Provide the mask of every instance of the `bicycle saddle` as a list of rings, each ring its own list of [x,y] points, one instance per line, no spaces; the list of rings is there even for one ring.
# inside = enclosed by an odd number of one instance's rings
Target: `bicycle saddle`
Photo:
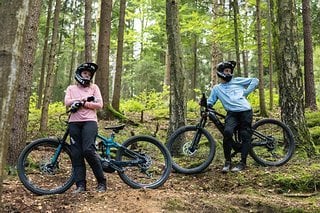
[[[113,126],[105,127],[106,130],[112,130],[117,133],[118,132],[123,129],[124,129],[125,125],[126,124],[121,124],[123,125]]]

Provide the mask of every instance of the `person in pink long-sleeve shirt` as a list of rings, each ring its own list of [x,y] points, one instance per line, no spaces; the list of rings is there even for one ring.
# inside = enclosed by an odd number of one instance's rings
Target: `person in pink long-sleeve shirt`
[[[76,189],[73,193],[78,193],[86,191],[86,173],[85,160],[88,162],[98,182],[97,191],[102,192],[106,191],[106,179],[104,175],[100,160],[95,149],[95,140],[98,130],[96,110],[103,108],[103,103],[99,87],[95,84],[91,82],[96,71],[97,71],[98,67],[95,63],[83,63],[76,70],[75,76],[76,84],[68,86],[67,88],[64,102],[67,107],[71,107],[71,114],[68,122],[70,135],[71,145],[72,164],[74,169],[75,177]]]

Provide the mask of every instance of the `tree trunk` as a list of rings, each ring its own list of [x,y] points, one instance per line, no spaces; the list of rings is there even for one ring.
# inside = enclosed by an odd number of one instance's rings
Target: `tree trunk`
[[[186,105],[184,93],[185,93],[185,79],[182,60],[181,42],[179,22],[178,15],[179,17],[179,4],[177,0],[166,0],[166,27],[168,42],[168,51],[170,59],[170,104],[169,115],[170,117],[168,131],[168,137],[178,128],[185,125],[185,121]]]
[[[216,67],[216,66],[219,62],[223,60],[223,58],[221,50],[220,50],[217,42],[213,42],[211,49],[211,86],[216,85],[218,82],[218,78],[216,72],[217,72]],[[217,13],[218,15],[220,13],[222,9],[221,8],[222,3],[219,2],[219,0],[213,0],[212,17],[213,21],[214,20],[218,17]],[[214,37],[214,33],[213,31],[213,35]]]
[[[237,70],[236,75],[241,76],[241,70],[240,55],[239,38],[239,26],[238,21],[239,9],[238,0],[233,0],[232,4],[233,8],[234,16],[234,27],[235,43],[236,55],[237,65]]]
[[[99,65],[99,69],[96,74],[95,80],[101,91],[102,96],[103,100],[104,108],[100,114],[99,112],[99,117],[105,118],[109,117],[107,108],[108,108],[110,104],[109,97],[109,64],[110,44],[111,24],[112,4],[112,0],[101,0],[101,4],[100,25],[98,47],[98,51],[97,64]]]
[[[73,29],[72,30],[72,37],[71,42],[72,40],[72,46],[70,62],[70,67],[68,75],[68,84],[69,86],[72,82],[74,75],[76,63],[77,60],[76,59],[77,54],[76,47],[76,39],[77,35],[76,34],[76,30],[78,26],[76,20],[76,0],[73,0],[72,7],[73,20],[72,25]],[[85,31],[86,33],[86,28]],[[86,50],[84,51],[86,52]],[[86,55],[86,53],[84,54]],[[86,38],[86,35],[85,36]]]
[[[0,31],[0,40],[1,44],[0,49],[0,78],[1,82],[0,91],[0,104],[1,108],[0,113],[0,212],[2,208],[2,187],[4,176],[10,130],[12,123],[12,118],[14,111],[14,106],[16,94],[17,80],[22,70],[22,61],[23,45],[24,31],[29,8],[29,1],[15,0],[10,1],[2,1],[0,5],[0,25],[1,29],[6,29]]]
[[[40,128],[40,132],[43,133],[48,130],[47,129],[48,119],[49,105],[51,100],[53,83],[55,76],[55,60],[57,44],[58,40],[59,22],[59,16],[61,8],[61,0],[56,0],[56,3],[54,15],[54,23],[52,31],[52,40],[49,57],[47,73],[46,81],[46,85],[44,93],[44,97],[42,109],[41,114]]]
[[[315,85],[314,81],[313,60],[313,51],[312,36],[311,17],[310,0],[302,0],[302,10],[303,22],[304,44],[304,69],[305,91],[305,107],[315,111],[316,109],[317,111],[316,96]]]
[[[42,54],[42,58],[40,76],[40,81],[38,87],[38,92],[37,108],[40,109],[43,103],[43,93],[45,81],[46,71],[47,62],[48,50],[48,42],[50,26],[52,9],[52,4],[53,0],[49,0],[48,3],[47,18],[46,23],[46,27],[44,40],[44,44]]]
[[[269,73],[269,109],[272,110],[273,108],[273,66],[272,41],[272,24],[271,26],[272,20],[272,16],[271,11],[272,5],[271,0],[269,0],[267,1],[268,7],[268,50],[269,48],[268,53]]]
[[[260,2],[260,0],[256,0],[256,16],[257,36],[257,42],[258,56],[258,60],[259,80],[259,100],[260,110],[260,114],[262,117],[266,117],[267,115],[265,100],[264,87],[264,76],[263,63],[262,44],[261,22]]]
[[[197,53],[198,47],[198,40],[197,42],[198,36],[194,34],[193,37],[193,66],[191,83],[191,87],[189,92],[191,92],[191,99],[196,101],[196,92],[195,90],[197,86],[198,67],[198,57]]]
[[[118,32],[118,38],[117,53],[116,66],[116,70],[114,84],[114,89],[113,94],[112,105],[115,110],[119,111],[121,87],[122,69],[123,61],[122,63],[123,53],[123,42],[124,34],[125,20],[125,16],[126,0],[120,0],[120,14]]]
[[[11,131],[10,135],[8,153],[7,158],[7,162],[10,167],[15,167],[19,154],[24,147],[27,137],[27,128],[28,122],[29,108],[33,71],[33,67],[37,43],[37,36],[41,6],[42,0],[30,0],[30,12],[25,30],[24,41],[24,45],[22,67],[23,72],[20,75],[18,81],[17,96],[20,97],[16,99],[14,106],[14,114],[13,118]]]
[[[244,77],[248,77],[249,76],[248,67],[248,52],[247,50],[243,50],[242,52],[243,64],[243,75]]]
[[[276,58],[277,66],[279,70],[279,83],[280,95],[281,115],[284,122],[289,125],[294,135],[295,140],[298,146],[306,151],[309,157],[315,152],[309,132],[307,128],[304,113],[304,102],[302,78],[302,73],[299,62],[298,49],[298,36],[297,29],[295,5],[293,0],[282,0],[278,2],[278,14],[279,32],[279,53]]]
[[[85,61],[88,62],[92,62],[92,18],[91,20],[92,12],[92,0],[85,0],[85,18],[84,22],[85,38]]]

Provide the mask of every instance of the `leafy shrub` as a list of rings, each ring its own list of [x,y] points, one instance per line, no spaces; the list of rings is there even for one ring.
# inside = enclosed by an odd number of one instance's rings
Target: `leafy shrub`
[[[54,102],[56,103],[52,103],[49,105],[48,118],[48,130],[47,135],[52,135],[61,134],[61,133],[65,128],[65,124],[64,122],[60,122],[59,117],[62,114],[67,110],[62,102]],[[39,131],[40,128],[41,110],[36,108],[37,98],[35,94],[31,96],[30,101],[29,109],[28,128],[27,130],[29,138],[34,138],[42,136]],[[63,120],[67,120],[66,116]]]
[[[164,88],[163,92],[149,91],[150,92],[145,91],[136,96],[131,99],[124,101],[122,101],[120,105],[120,109],[123,113],[130,112],[140,113],[145,112],[150,112],[153,116],[158,117],[167,117],[169,112],[169,97],[168,99],[169,92],[167,88]]]

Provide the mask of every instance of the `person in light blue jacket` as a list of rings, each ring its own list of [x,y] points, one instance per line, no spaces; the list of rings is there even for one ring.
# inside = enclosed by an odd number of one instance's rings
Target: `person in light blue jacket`
[[[246,166],[246,161],[250,147],[252,118],[253,114],[251,106],[246,97],[257,87],[259,80],[255,78],[233,77],[233,71],[236,65],[236,61],[225,61],[217,64],[217,76],[221,79],[221,83],[214,86],[207,101],[208,107],[212,107],[219,99],[227,112],[225,120],[225,127],[223,135],[223,145],[225,161],[224,166],[221,171],[225,173],[229,171],[238,172],[244,170]],[[240,127],[240,136],[243,144],[241,150],[241,159],[239,163],[231,169],[231,154],[234,129],[238,126]]]

